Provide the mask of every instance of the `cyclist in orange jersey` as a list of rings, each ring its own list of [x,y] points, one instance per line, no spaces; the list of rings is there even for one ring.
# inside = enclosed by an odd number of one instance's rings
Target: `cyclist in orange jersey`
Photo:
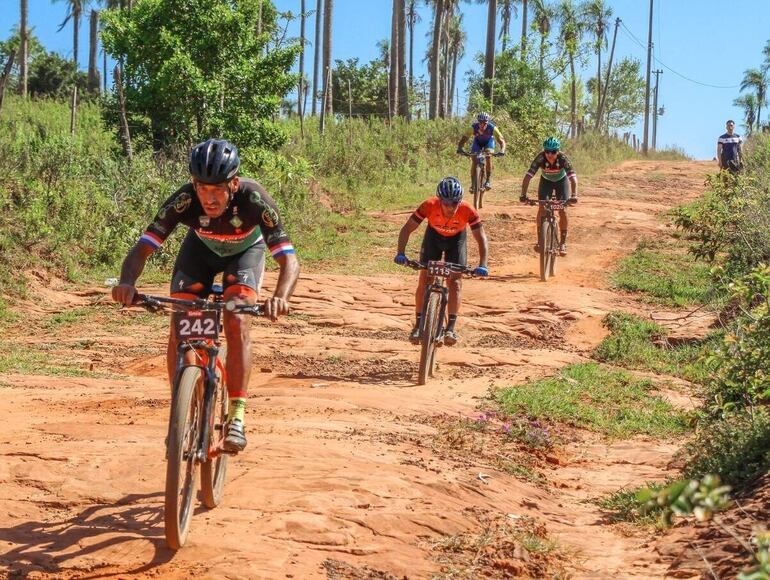
[[[463,265],[467,264],[466,228],[469,226],[479,248],[479,265],[474,270],[474,275],[484,277],[488,276],[487,260],[488,250],[488,241],[478,212],[466,202],[462,201],[463,187],[455,177],[446,177],[438,184],[436,196],[425,201],[413,212],[399,233],[397,254],[394,260],[397,264],[403,265],[407,263],[406,246],[411,235],[426,218],[428,222],[420,253],[420,261],[424,263],[431,261],[442,260]],[[451,276],[448,282],[449,293],[448,306],[448,321],[443,337],[443,343],[448,346],[453,346],[459,339],[455,326],[460,305],[461,287],[460,274]],[[416,322],[409,336],[410,342],[417,344],[421,341],[420,332],[424,293],[429,280],[426,270],[421,270],[415,296]]]

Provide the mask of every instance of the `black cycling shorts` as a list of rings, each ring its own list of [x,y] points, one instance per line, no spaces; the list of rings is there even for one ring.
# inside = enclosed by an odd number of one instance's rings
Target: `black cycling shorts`
[[[443,236],[434,230],[432,227],[428,226],[422,244],[420,254],[420,261],[424,263],[431,261],[435,261],[442,260],[462,265],[467,265],[467,255],[466,230],[450,237]]]
[[[265,246],[263,242],[258,243],[235,255],[223,257],[218,255],[208,248],[191,228],[183,241],[175,262],[171,286],[171,293],[191,293],[206,297],[210,292],[215,276],[219,273],[224,273],[223,280],[224,289],[236,284],[252,288],[258,295],[261,285],[265,262]],[[193,292],[188,288],[197,283],[202,284],[204,288],[197,292]]]
[[[567,202],[569,195],[569,188],[568,179],[566,176],[556,182],[550,181],[542,177],[540,179],[538,190],[538,199],[542,201],[551,199],[552,194],[556,199]]]

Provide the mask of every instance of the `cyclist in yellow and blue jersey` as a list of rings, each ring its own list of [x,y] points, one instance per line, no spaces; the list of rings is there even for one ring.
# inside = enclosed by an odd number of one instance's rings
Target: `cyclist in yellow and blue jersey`
[[[496,145],[496,139],[500,144],[500,151],[504,154],[506,147],[506,142],[498,128],[492,123],[490,115],[486,112],[482,112],[477,115],[477,122],[472,124],[471,128],[467,133],[463,135],[458,144],[457,152],[461,154],[464,152],[463,148],[468,139],[473,138],[471,149],[471,153],[478,153],[482,151],[494,152]],[[487,190],[491,189],[492,161],[490,156],[486,156],[486,181],[483,185]],[[476,166],[476,157],[473,155],[471,167],[471,182],[472,184]]]

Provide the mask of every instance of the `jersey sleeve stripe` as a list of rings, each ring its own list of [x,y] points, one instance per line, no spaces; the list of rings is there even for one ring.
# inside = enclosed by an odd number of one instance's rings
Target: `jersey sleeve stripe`
[[[424,220],[426,216],[422,215],[419,210],[415,210],[411,216],[416,222],[420,223]]]
[[[274,258],[280,255],[289,254],[294,254],[295,250],[292,244],[288,240],[269,247],[271,253]]]
[[[151,232],[147,231],[139,238],[139,242],[147,244],[156,249],[160,248],[162,245],[164,240],[161,239],[156,235]]]

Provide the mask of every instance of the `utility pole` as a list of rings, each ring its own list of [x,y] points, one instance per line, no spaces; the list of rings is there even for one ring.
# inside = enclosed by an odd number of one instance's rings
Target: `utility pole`
[[[608,69],[600,100],[597,118],[595,124],[595,130],[600,130],[604,111],[606,97],[611,76],[612,64],[618,29],[622,19],[616,18],[612,44],[608,64]]]
[[[653,107],[653,115],[652,142],[652,149],[656,151],[656,137],[657,129],[658,107],[658,99],[659,79],[659,75],[663,73],[662,69],[653,71],[656,76],[654,92]]]
[[[654,0],[650,0],[648,35],[648,47],[647,56],[646,79],[645,104],[643,141],[642,148],[642,152],[646,155],[648,151],[649,114],[650,110],[650,92],[652,49],[653,4]]]

